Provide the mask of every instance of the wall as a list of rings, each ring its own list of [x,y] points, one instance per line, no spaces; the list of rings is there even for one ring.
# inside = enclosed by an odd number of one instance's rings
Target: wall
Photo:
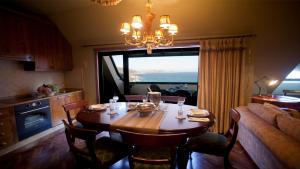
[[[218,0],[202,1],[188,1],[179,0],[172,4],[168,4],[158,5],[159,1],[155,1],[153,7],[155,11],[159,11],[158,15],[166,13],[171,15],[173,20],[179,25],[179,33],[177,39],[196,38],[209,36],[230,35],[248,33],[255,33],[256,35],[253,40],[254,71],[256,79],[265,75],[273,79],[282,80],[300,61],[300,24],[299,20],[300,16],[300,2],[292,1],[236,1],[232,0],[227,2]],[[137,12],[143,14],[142,4],[137,5],[129,9],[130,3],[134,1],[128,0],[114,8],[104,8],[105,15],[101,11],[97,6],[93,7],[71,10],[66,13],[52,16],[52,18],[66,36],[72,43],[74,47],[81,48],[80,45],[87,44],[101,44],[118,43],[123,42],[119,32],[119,27],[122,22],[129,20],[131,16]],[[94,54],[92,48],[84,48],[75,51],[74,55],[79,57],[75,67],[80,68],[82,63],[87,61],[92,63],[91,59],[94,59]],[[94,87],[88,90],[95,92],[90,94],[90,99],[96,102],[96,88],[95,81],[85,81],[86,86]],[[66,80],[74,80],[79,74],[70,76],[66,76]],[[128,11],[124,14],[120,10],[123,5]],[[94,69],[89,68],[90,72],[84,72],[92,75]],[[140,8],[136,12],[132,11],[136,8]],[[256,87],[254,86],[254,93],[256,93]],[[86,52],[78,52],[82,50]],[[111,10],[113,14],[109,13]]]
[[[57,84],[61,87],[64,87],[64,76],[63,72],[42,72],[24,71],[23,69],[23,65],[21,62],[4,60],[0,60],[0,98],[3,97],[7,97],[12,96],[30,94],[28,93],[36,92],[37,87],[38,87],[43,84]]]
[[[79,88],[83,89],[85,98],[91,104],[97,103],[97,89],[96,84],[97,80],[96,75],[96,64],[95,53],[92,48],[73,47],[72,51],[73,53],[73,58],[74,70],[65,72],[65,84],[67,88]]]

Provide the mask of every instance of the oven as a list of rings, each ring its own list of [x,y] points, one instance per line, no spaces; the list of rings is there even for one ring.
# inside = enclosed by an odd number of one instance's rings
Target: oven
[[[38,133],[48,129],[51,128],[51,112],[48,99],[44,99],[44,100],[35,101],[27,103],[17,105],[14,107],[16,119],[17,128],[19,140],[22,140]]]

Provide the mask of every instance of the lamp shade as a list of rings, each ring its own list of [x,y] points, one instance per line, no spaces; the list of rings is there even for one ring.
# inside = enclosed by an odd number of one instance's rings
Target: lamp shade
[[[138,15],[134,15],[136,16],[133,16],[132,20],[132,24],[131,24],[133,28],[137,29],[141,29],[143,27],[142,20],[141,16]]]
[[[170,16],[168,15],[162,15],[160,18],[160,27],[164,29],[168,29],[168,28],[170,25]]]
[[[176,24],[170,24],[168,32],[172,35],[176,35],[177,31],[178,33],[178,28]]]
[[[128,23],[122,23],[122,25],[120,31],[124,34],[128,34],[130,31],[130,24]]]

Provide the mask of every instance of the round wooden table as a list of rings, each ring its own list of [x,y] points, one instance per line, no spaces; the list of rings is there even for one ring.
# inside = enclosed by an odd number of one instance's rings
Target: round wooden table
[[[198,108],[194,106],[183,105],[185,119],[177,119],[176,116],[179,108],[177,104],[163,103],[167,107],[166,111],[162,112],[159,118],[154,118],[150,120],[145,122],[140,122],[144,124],[137,124],[140,125],[150,125],[148,123],[154,123],[158,125],[158,133],[178,133],[182,132],[186,133],[190,136],[196,135],[208,131],[206,130],[214,124],[214,116],[211,114],[207,117],[211,120],[208,122],[193,122],[188,120],[187,116],[187,112],[191,109]],[[117,105],[118,108],[113,111],[117,114],[109,115],[110,110],[108,107],[106,110],[98,111],[92,111],[84,110],[78,113],[76,117],[76,120],[83,124],[86,127],[92,129],[107,131],[113,130],[113,124],[119,121],[120,122],[125,118],[130,118],[128,123],[132,123],[131,120],[141,121],[148,117],[143,117],[137,116],[127,117],[132,113],[138,113],[134,111],[128,111],[128,104],[132,103],[118,102]],[[123,126],[121,122],[116,128],[123,129],[128,129],[128,126]],[[143,127],[141,127],[139,131],[143,132]],[[127,121],[126,121],[123,122],[125,125]],[[148,131],[145,129],[145,134]],[[159,112],[153,112],[154,114]]]

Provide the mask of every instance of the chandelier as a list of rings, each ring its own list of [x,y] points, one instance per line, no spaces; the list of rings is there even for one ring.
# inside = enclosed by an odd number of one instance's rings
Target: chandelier
[[[123,0],[90,0],[96,3],[100,4],[104,6],[112,6],[116,5],[122,1]]]
[[[151,0],[147,0],[146,9],[147,9],[147,13],[145,16],[144,21],[142,21],[142,16],[138,15],[133,16],[132,20],[131,25],[128,23],[122,23],[121,29],[120,30],[125,40],[125,44],[128,45],[135,46],[139,48],[146,48],[147,50],[147,54],[152,54],[152,49],[155,48],[162,46],[172,46],[173,44],[173,36],[177,34],[178,30],[178,28],[176,24],[171,24],[169,15],[164,15],[160,16],[160,28],[153,33],[152,30],[152,24],[155,17],[155,15],[152,11],[152,5]]]

